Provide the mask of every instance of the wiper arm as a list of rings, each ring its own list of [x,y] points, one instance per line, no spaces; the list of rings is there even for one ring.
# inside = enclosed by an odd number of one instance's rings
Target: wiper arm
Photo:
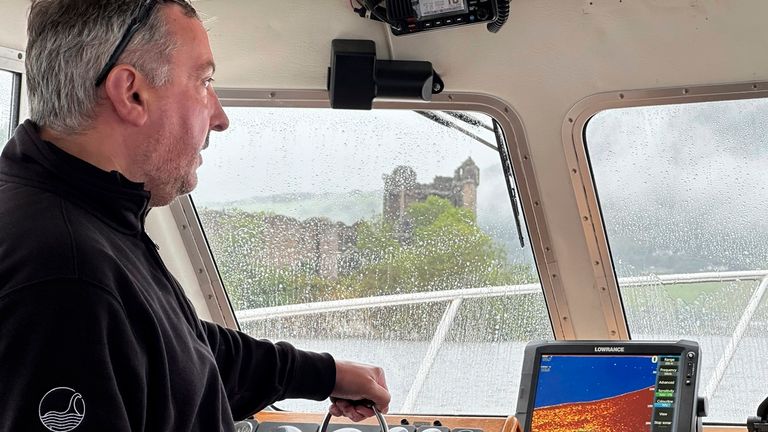
[[[460,112],[447,111],[443,111],[444,114],[454,117],[469,124],[477,127],[481,127],[489,131],[493,131],[493,128],[489,126],[480,120]]]
[[[444,114],[476,127],[481,127],[493,132],[496,139],[496,145],[493,144],[466,129],[461,125],[456,123],[450,119],[439,116],[436,112],[424,111],[413,111],[432,121],[461,133],[498,152],[500,156],[502,168],[512,208],[521,249],[525,247],[525,239],[522,229],[521,215],[518,206],[518,199],[516,191],[512,183],[513,179],[513,172],[502,129],[496,120],[492,118],[493,127],[490,127],[478,119],[472,117],[465,114],[449,111],[441,111]]]
[[[457,131],[467,136],[496,151],[498,151],[497,146],[475,134],[449,119],[441,117],[434,112],[424,111],[413,111],[441,125]]]
[[[524,236],[522,230],[522,226],[520,213],[518,209],[518,201],[516,192],[512,185],[513,175],[510,158],[502,130],[498,122],[494,119],[492,119],[493,125],[493,130],[496,138],[498,151],[500,158],[509,195],[521,248],[525,248]]]

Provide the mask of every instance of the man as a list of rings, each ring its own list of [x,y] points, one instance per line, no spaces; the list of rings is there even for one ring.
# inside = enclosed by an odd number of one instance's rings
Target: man
[[[357,421],[374,414],[370,408],[349,401],[369,400],[384,412],[390,400],[381,368],[334,360],[330,355],[300,351],[287,344],[263,341],[199,320],[176,280],[167,271],[143,226],[149,208],[164,205],[195,188],[201,151],[207,146],[209,131],[224,131],[229,123],[212,87],[214,63],[205,31],[194,9],[184,0],[33,0],[28,25],[27,72],[31,118],[18,128],[0,159],[0,431],[233,431],[233,418],[241,419],[280,399],[298,397],[321,400],[331,395],[331,413]]]

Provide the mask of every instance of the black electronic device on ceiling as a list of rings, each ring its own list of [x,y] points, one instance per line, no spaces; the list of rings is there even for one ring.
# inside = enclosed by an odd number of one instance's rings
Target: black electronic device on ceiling
[[[382,21],[390,25],[392,33],[398,36],[449,27],[461,26],[471,24],[486,23],[489,31],[494,33],[498,32],[509,16],[509,0],[355,0],[360,7],[354,9],[360,16]]]
[[[368,40],[355,40],[333,39],[331,49],[331,64],[329,68],[327,85],[331,106],[335,109],[358,109],[371,110],[374,98],[383,98],[430,101],[433,94],[439,94],[444,88],[444,83],[434,70],[430,62],[422,61],[401,61],[377,60],[375,42]]]

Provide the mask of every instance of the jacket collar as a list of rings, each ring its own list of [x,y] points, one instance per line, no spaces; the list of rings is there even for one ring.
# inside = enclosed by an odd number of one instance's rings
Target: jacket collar
[[[140,235],[144,229],[144,221],[149,208],[149,192],[145,191],[143,183],[132,182],[116,171],[106,172],[68,153],[51,143],[41,140],[38,127],[34,122],[27,120],[17,128],[14,135],[4,148],[0,157],[0,179],[5,182],[25,184],[52,192],[88,211],[113,228],[125,234]]]

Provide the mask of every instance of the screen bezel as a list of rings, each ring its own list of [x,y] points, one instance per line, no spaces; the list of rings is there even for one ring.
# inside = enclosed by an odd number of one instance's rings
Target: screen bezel
[[[462,15],[468,14],[470,5],[468,0],[461,0],[463,3],[463,8],[458,10],[443,12],[438,13],[429,15],[422,15],[420,6],[423,0],[417,0],[412,3],[413,10],[416,14],[417,21],[426,21],[441,18]]]
[[[695,425],[695,415],[700,359],[698,343],[682,340],[674,342],[615,341],[543,342],[530,342],[525,350],[516,417],[525,432],[530,432],[536,395],[541,359],[543,355],[572,355],[617,357],[615,356],[679,355],[681,359],[676,390],[678,397],[677,404],[672,421],[672,431],[690,431]],[[601,347],[621,348],[623,352],[599,352],[594,349]],[[687,362],[693,364],[692,376],[688,378]],[[688,379],[692,380],[690,386],[683,383]]]

